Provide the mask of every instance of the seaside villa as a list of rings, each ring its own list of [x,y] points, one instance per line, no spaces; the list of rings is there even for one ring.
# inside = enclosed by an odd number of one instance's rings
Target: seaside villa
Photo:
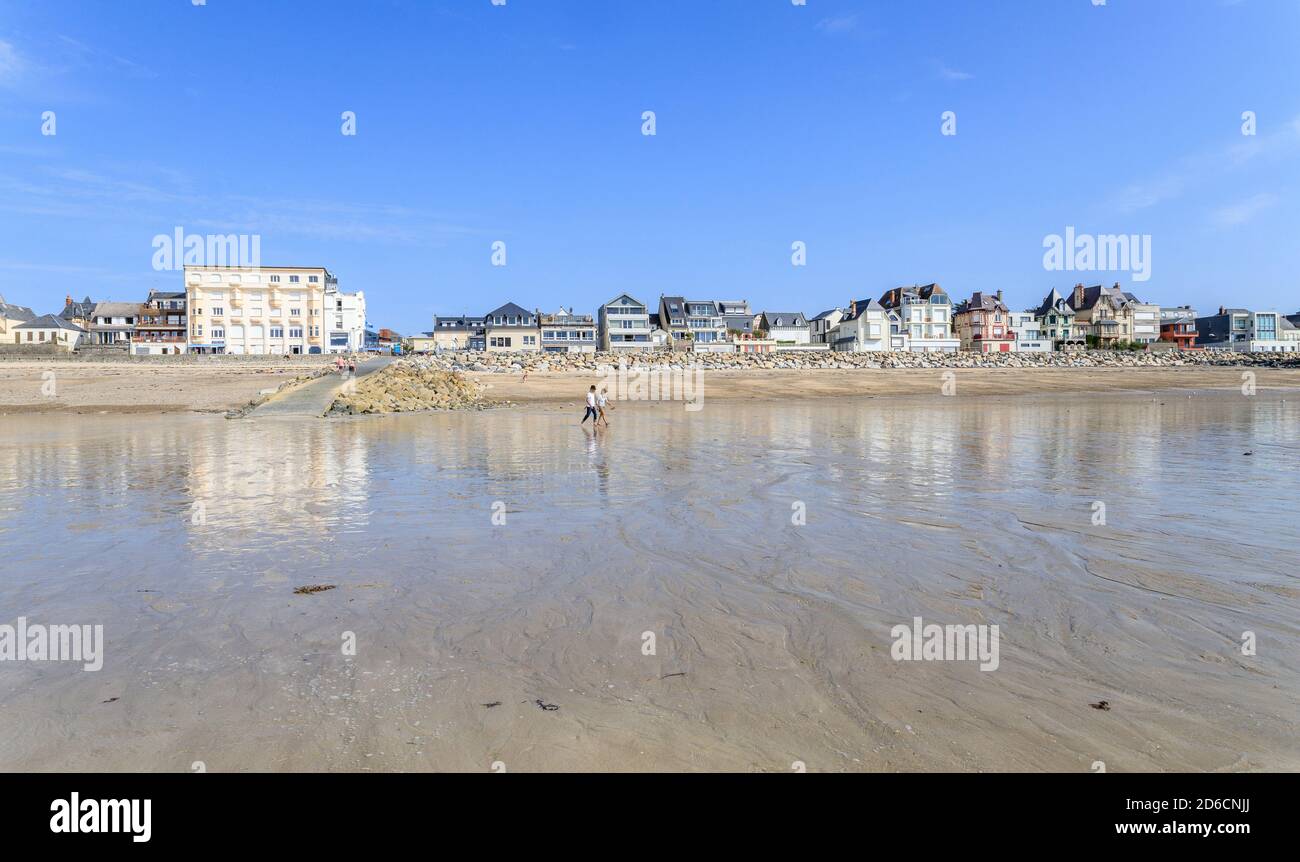
[[[845,315],[829,330],[827,337],[833,350],[839,352],[907,351],[907,335],[902,332],[898,314],[885,308],[875,299],[852,300]]]
[[[621,294],[599,307],[598,321],[601,350],[608,351],[649,350],[654,348],[650,315],[644,303],[626,294]]]
[[[540,348],[537,314],[509,301],[504,305],[484,315],[485,325],[486,351],[491,352],[539,352]]]
[[[953,321],[962,350],[984,353],[1013,352],[1016,342],[1015,334],[1010,325],[1010,312],[1002,299],[1002,291],[998,290],[993,296],[976,291],[970,299],[959,304],[953,309]]]
[[[1075,325],[1075,313],[1068,301],[1053,288],[1036,309],[1028,310],[1033,314],[1040,336],[1051,341],[1054,349],[1066,349],[1085,346],[1084,336],[1078,332]]]
[[[960,346],[960,340],[954,336],[952,329],[951,301],[945,291],[937,284],[899,287],[889,290],[878,300],[882,306],[898,314],[901,331],[908,336],[906,350],[913,352],[956,352]]]
[[[562,307],[553,314],[538,313],[539,324],[541,332],[541,348],[543,352],[562,353],[591,353],[596,351],[597,340],[595,323],[592,315],[576,315],[571,308],[567,310]]]
[[[811,345],[811,328],[808,320],[802,312],[774,312],[764,311],[760,316],[756,327],[766,333],[766,337],[774,341],[778,345]]]
[[[433,329],[431,335],[434,351],[449,350],[456,351],[465,350],[480,351],[485,349],[485,319],[481,317],[459,316],[435,316]]]

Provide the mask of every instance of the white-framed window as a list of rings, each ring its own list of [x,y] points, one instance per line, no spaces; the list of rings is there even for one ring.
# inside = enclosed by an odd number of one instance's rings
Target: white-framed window
[[[300,277],[296,275],[292,275],[288,277],[290,278],[290,283],[299,283]]]
[[[279,275],[270,275],[270,283],[279,283],[281,279]]]

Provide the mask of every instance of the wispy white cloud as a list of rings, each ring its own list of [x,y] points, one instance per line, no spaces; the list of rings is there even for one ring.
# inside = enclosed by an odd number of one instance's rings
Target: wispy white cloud
[[[23,62],[14,46],[9,42],[0,40],[0,86],[6,86],[15,83],[23,66]]]
[[[65,47],[70,58],[80,66],[90,69],[99,69],[108,68],[124,72],[135,77],[146,78],[154,78],[158,75],[147,67],[128,58],[116,54],[111,51],[98,48],[66,35],[61,34],[57,37]]]
[[[821,18],[815,26],[817,30],[826,33],[844,33],[856,30],[859,24],[859,17],[857,13]]]
[[[186,174],[161,168],[105,170],[48,166],[19,176],[0,174],[0,211],[23,215],[145,225],[150,238],[156,233],[169,233],[177,226],[205,233],[260,233],[266,242],[277,236],[348,242],[360,241],[435,245],[457,236],[477,234],[481,231],[434,212],[385,204],[345,203],[327,199],[286,199],[243,195],[196,195]]]
[[[1215,226],[1223,228],[1235,227],[1246,223],[1252,220],[1260,213],[1278,203],[1279,199],[1277,195],[1270,193],[1260,193],[1244,201],[1218,208],[1211,213],[1211,221]]]
[[[1149,179],[1132,183],[1120,190],[1112,202],[1114,207],[1124,212],[1133,212],[1178,198],[1191,188],[1207,179],[1244,166],[1258,160],[1292,155],[1300,150],[1300,117],[1287,121],[1270,133],[1243,137],[1240,141],[1215,150],[1198,153],[1178,159],[1169,169]]]
[[[938,75],[941,79],[949,81],[962,81],[974,79],[974,74],[951,68],[942,63],[938,63]]]

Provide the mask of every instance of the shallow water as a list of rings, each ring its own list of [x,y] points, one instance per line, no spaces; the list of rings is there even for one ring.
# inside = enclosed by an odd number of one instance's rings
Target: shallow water
[[[599,436],[576,426],[580,413],[537,409],[344,420],[235,420],[201,416],[0,417],[0,622],[104,624],[104,669],[87,673],[75,662],[0,662],[0,768],[48,770],[303,770],[674,769],[819,770],[1074,770],[1299,769],[1300,490],[1296,481],[1300,396],[1165,393],[1153,395],[807,402],[785,405],[710,402],[697,414],[672,404],[621,405]],[[998,624],[1001,640],[999,669],[983,673],[974,662],[894,662],[890,628],[918,616],[939,624]],[[338,585],[313,596],[292,593],[308,583]],[[1240,652],[1245,631],[1256,634],[1257,655]],[[356,635],[356,656],[342,653],[347,631]],[[1094,502],[1105,503],[1105,524],[1094,524]],[[645,632],[655,634],[654,655],[643,654]]]

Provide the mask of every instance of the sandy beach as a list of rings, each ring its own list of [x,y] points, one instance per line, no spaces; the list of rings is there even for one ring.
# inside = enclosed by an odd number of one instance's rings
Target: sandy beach
[[[0,414],[42,413],[63,411],[100,413],[219,412],[242,407],[265,392],[313,372],[321,365],[238,362],[189,365],[90,363],[0,362]],[[994,395],[1145,392],[1164,390],[1237,390],[1242,384],[1241,368],[1187,366],[1171,368],[1084,368],[954,369],[955,398]],[[742,400],[779,403],[811,399],[931,395],[941,391],[942,369],[784,370],[703,371],[705,400]],[[580,405],[587,386],[600,381],[599,375],[567,372],[531,373],[525,382],[518,373],[467,373],[467,377],[485,383],[487,398],[523,405]],[[1300,389],[1300,369],[1252,369],[1259,389]],[[45,373],[54,372],[55,396],[45,395]]]
[[[7,361],[0,363],[0,414],[61,412],[120,413],[221,412],[242,407],[262,393],[309,374],[327,363],[312,364],[258,363],[254,362],[197,364]],[[52,373],[53,395],[48,385]]]

